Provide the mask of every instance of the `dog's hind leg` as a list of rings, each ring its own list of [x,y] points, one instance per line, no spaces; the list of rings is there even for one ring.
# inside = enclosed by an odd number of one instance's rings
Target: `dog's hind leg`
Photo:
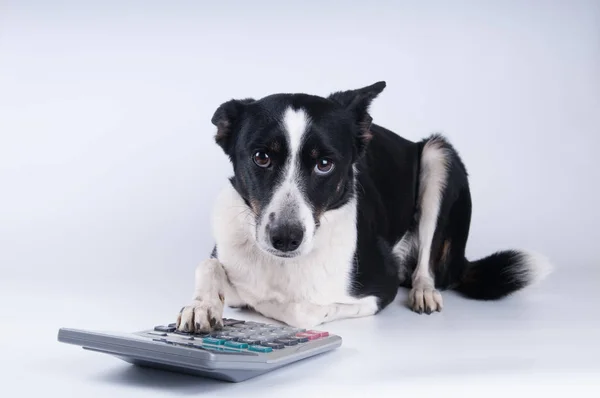
[[[417,239],[417,264],[412,276],[412,289],[409,294],[409,305],[416,312],[420,313],[424,312],[429,313],[436,311],[441,311],[443,303],[441,293],[435,289],[434,273],[432,271],[432,247],[445,190],[447,185],[451,156],[448,146],[442,137],[435,136],[428,139],[423,146],[420,163],[418,203],[418,219],[416,235],[413,239]]]

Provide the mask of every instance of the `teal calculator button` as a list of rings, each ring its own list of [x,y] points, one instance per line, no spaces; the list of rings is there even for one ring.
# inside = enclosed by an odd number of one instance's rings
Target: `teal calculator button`
[[[225,340],[209,337],[207,337],[202,339],[202,342],[206,344],[219,345],[223,345],[225,342]]]
[[[224,344],[224,346],[233,348],[242,349],[247,349],[249,344],[237,342],[233,341],[226,341]]]
[[[272,351],[273,349],[270,347],[266,347],[260,346],[252,345],[248,347],[248,350],[251,351],[264,353],[268,353]]]

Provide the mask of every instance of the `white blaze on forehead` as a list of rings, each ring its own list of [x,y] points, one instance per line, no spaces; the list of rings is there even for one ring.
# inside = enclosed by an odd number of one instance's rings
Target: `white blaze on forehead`
[[[308,117],[304,110],[301,109],[295,110],[290,107],[284,112],[282,123],[286,133],[289,149],[289,155],[287,168],[286,179],[290,178],[292,173],[295,171],[297,160],[303,138],[309,123]]]
[[[269,245],[268,238],[265,228],[269,221],[270,214],[274,212],[276,220],[286,222],[300,222],[304,229],[304,239],[299,251],[309,250],[311,242],[315,229],[314,220],[311,208],[305,199],[299,178],[300,154],[303,139],[310,124],[310,119],[304,110],[300,109],[295,110],[290,107],[282,114],[281,126],[285,133],[288,147],[288,155],[285,162],[282,179],[274,189],[273,195],[263,214],[261,225],[258,232],[259,240],[265,245]]]

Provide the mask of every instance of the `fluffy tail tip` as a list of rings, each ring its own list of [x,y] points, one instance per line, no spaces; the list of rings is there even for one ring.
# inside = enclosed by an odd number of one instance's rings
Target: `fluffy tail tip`
[[[520,253],[521,260],[520,261],[522,266],[520,267],[524,273],[523,277],[528,286],[536,285],[544,280],[554,271],[555,267],[548,257],[538,252],[527,250],[521,250]]]

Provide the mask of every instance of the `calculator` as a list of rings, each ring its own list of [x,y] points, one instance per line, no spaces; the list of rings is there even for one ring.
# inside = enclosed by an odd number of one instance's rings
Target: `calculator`
[[[174,323],[155,326],[151,329],[128,333],[91,331],[78,329],[60,328],[58,334],[58,342],[79,346],[87,350],[109,354],[135,365],[160,369],[216,379],[231,382],[240,382],[280,368],[286,365],[330,351],[341,346],[342,338],[326,331],[304,329],[287,326],[225,318],[221,329],[206,333],[188,333],[178,331]]]

